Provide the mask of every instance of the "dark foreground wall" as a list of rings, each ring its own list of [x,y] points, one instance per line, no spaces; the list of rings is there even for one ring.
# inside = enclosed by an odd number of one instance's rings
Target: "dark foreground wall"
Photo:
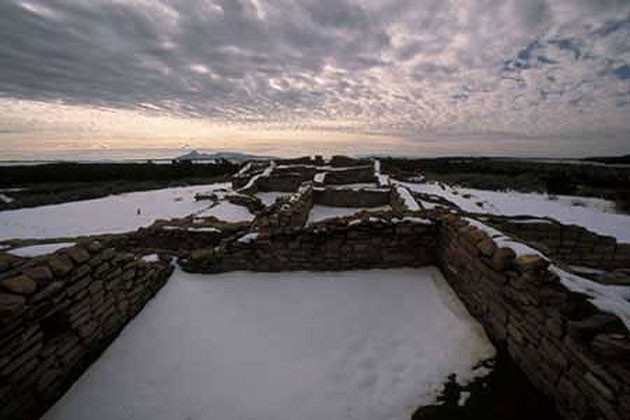
[[[537,388],[552,398],[561,414],[568,419],[597,419],[618,420],[630,418],[630,339],[628,331],[617,317],[599,311],[581,295],[570,292],[560,282],[558,276],[548,269],[546,262],[536,258],[518,257],[505,248],[497,248],[489,237],[460,218],[452,216],[441,228],[439,257],[442,270],[451,285],[473,316],[477,317],[497,344],[506,348],[511,356]]]
[[[35,419],[55,402],[146,303],[165,283],[173,268],[168,262],[144,262],[132,254],[119,252],[111,248],[104,249],[98,243],[59,250],[51,256],[32,259],[21,268],[0,272],[0,420]]]

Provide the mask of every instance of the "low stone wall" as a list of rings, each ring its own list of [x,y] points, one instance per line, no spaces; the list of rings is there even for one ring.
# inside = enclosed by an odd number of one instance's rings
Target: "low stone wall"
[[[36,419],[55,402],[146,303],[164,285],[172,270],[170,263],[157,261],[148,263],[129,253],[118,252],[111,248],[104,249],[97,242],[88,245],[73,247],[58,251],[53,255],[31,259],[17,268],[0,273],[0,419],[23,420]]]
[[[394,222],[375,218],[362,220],[358,219],[339,220],[328,224],[316,224],[303,229],[283,229],[267,232],[253,233],[214,249],[201,249],[191,253],[189,258],[179,260],[183,269],[192,272],[208,272],[212,273],[236,270],[269,271],[302,270],[340,270],[403,267],[416,267],[434,264],[436,260],[437,225],[427,220],[408,218]]]
[[[326,175],[324,184],[331,185],[335,185],[357,183],[361,183],[376,182],[372,165],[360,166],[326,171]]]
[[[562,285],[558,276],[547,267],[548,262],[538,257],[525,256],[517,257],[512,249],[498,247],[488,235],[457,216],[446,216],[440,234],[439,259],[443,274],[472,314],[480,320],[489,335],[498,345],[506,348],[513,359],[536,386],[554,400],[559,411],[567,419],[597,419],[618,420],[630,418],[630,339],[628,331],[617,317],[600,311],[581,295],[570,291]]]
[[[343,167],[362,166],[366,165],[370,163],[370,159],[356,159],[341,155],[335,155],[331,157],[329,164],[334,167]]]
[[[390,203],[390,189],[378,189],[374,188],[357,190],[328,188],[314,188],[314,203],[328,206],[341,207],[355,207],[360,208],[379,207]]]
[[[308,219],[311,210],[313,206],[313,190],[312,183],[308,182],[302,184],[297,192],[287,197],[284,197],[262,211],[253,223],[253,227],[257,230],[264,229],[266,230],[284,226],[289,227],[300,227],[304,225]]]
[[[396,186],[390,190],[390,203],[393,211],[399,214],[404,214],[407,212],[413,212],[418,211],[423,209],[421,207],[413,197],[411,193],[406,187],[400,186]]]
[[[135,232],[112,239],[112,246],[121,249],[155,249],[171,251],[177,255],[179,252],[193,249],[218,245],[223,238],[234,234],[243,230],[248,229],[249,224],[235,224],[230,226],[218,227],[187,225],[156,224],[146,228],[140,228]]]
[[[574,265],[612,270],[622,268],[630,268],[630,243],[618,243],[614,237],[600,235],[576,225],[565,225],[552,220],[530,218],[532,217],[507,217],[484,215],[483,218],[493,225],[502,230],[529,242],[542,246],[548,255],[559,261]]]

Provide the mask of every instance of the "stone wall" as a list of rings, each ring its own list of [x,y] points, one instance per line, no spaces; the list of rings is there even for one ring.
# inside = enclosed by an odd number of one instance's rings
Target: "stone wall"
[[[168,262],[146,262],[132,254],[116,251],[112,248],[103,249],[96,241],[90,244],[63,249],[49,256],[23,260],[19,266],[0,273],[0,419],[25,420],[36,419],[55,402],[146,303],[165,283],[173,268]]]
[[[376,182],[372,164],[371,165],[358,166],[347,168],[343,168],[332,170],[326,170],[325,184],[330,184],[335,185],[357,183],[367,183]]]
[[[388,188],[384,189],[366,188],[357,190],[347,189],[323,188],[314,188],[314,203],[328,206],[341,207],[355,207],[359,208],[368,207],[376,207],[390,204],[390,191]]]
[[[405,187],[399,185],[394,187],[390,191],[390,203],[393,211],[399,214],[403,214],[407,212],[413,212],[418,211],[422,209],[413,196],[409,190]]]
[[[304,225],[308,219],[311,210],[313,206],[313,190],[312,183],[307,182],[302,184],[295,193],[287,197],[283,197],[261,212],[253,223],[254,229],[269,229],[286,226],[287,227],[300,227]]]
[[[630,268],[630,243],[618,243],[614,237],[600,235],[576,225],[565,225],[549,219],[536,219],[529,217],[520,217],[512,218],[497,216],[484,215],[483,218],[493,225],[504,231],[527,241],[543,247],[547,254],[555,259],[569,264],[611,270],[622,268]]]
[[[439,261],[445,277],[473,315],[478,318],[497,345],[505,347],[511,356],[538,389],[553,398],[559,411],[568,419],[595,419],[618,420],[630,418],[630,339],[628,331],[618,317],[599,311],[582,294],[573,293],[563,286],[556,272],[548,267],[548,262],[540,257],[518,256],[512,249],[499,247],[487,234],[458,216],[446,216],[440,235]]]
[[[236,270],[269,271],[302,270],[340,270],[399,267],[403,266],[416,267],[434,264],[436,260],[437,225],[427,220],[412,218],[390,220],[372,217],[367,219],[353,219],[337,220],[330,223],[316,224],[303,229],[282,229],[251,234],[213,249],[202,249],[192,252],[189,257],[180,260],[183,269],[194,272],[220,272]]]

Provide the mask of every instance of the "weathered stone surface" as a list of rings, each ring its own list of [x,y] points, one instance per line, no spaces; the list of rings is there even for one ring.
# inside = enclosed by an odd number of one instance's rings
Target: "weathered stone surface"
[[[630,270],[616,270],[615,271],[606,273],[599,277],[598,281],[605,284],[616,285],[630,285]]]
[[[482,254],[487,257],[491,257],[497,248],[496,244],[494,242],[491,238],[488,238],[481,241],[476,244],[477,247],[481,253]]]
[[[24,270],[24,274],[37,282],[45,282],[53,279],[53,274],[49,267],[45,266],[40,266],[36,267],[32,267]]]
[[[90,258],[90,254],[83,248],[75,246],[76,247],[72,247],[65,250],[65,253],[70,256],[70,257],[75,263],[80,264],[84,263],[85,262]]]
[[[549,265],[549,261],[541,256],[535,255],[523,255],[518,257],[514,261],[515,267],[520,271],[526,271],[541,270],[545,268]]]
[[[0,281],[0,285],[12,292],[20,294],[31,294],[35,292],[37,288],[35,281],[29,277],[25,275],[18,276],[6,279]]]
[[[516,256],[515,252],[511,248],[501,247],[496,250],[493,254],[491,261],[492,266],[495,270],[500,271],[505,270],[511,266]]]
[[[597,334],[591,342],[591,346],[594,352],[598,355],[605,358],[618,360],[619,361],[630,361],[630,339],[628,335],[612,333]]]
[[[25,302],[25,297],[13,294],[4,293],[0,293],[0,313],[7,313],[12,312],[24,306]]]
[[[62,255],[58,256],[54,256],[48,259],[48,264],[52,270],[53,273],[57,276],[64,276],[70,272],[74,266],[72,262],[69,257]]]

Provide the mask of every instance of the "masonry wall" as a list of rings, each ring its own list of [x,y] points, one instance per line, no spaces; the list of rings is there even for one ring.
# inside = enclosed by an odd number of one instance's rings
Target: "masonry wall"
[[[165,283],[172,270],[168,262],[145,262],[131,254],[104,248],[95,242],[90,244],[61,250],[50,256],[34,258],[21,265],[0,273],[0,419],[22,420],[36,419],[55,402],[146,303]]]
[[[436,224],[429,224],[408,222],[394,223],[383,221],[361,221],[356,219],[350,222],[340,221],[326,225],[317,225],[299,230],[286,229],[273,232],[262,232],[253,240],[248,242],[236,241],[214,249],[198,250],[179,262],[185,270],[195,272],[220,272],[236,270],[269,271],[302,270],[340,270],[401,267],[402,266],[415,267],[434,264],[436,260],[437,228]]]
[[[630,418],[630,339],[628,331],[617,317],[600,312],[581,295],[568,291],[543,260],[533,257],[515,257],[514,251],[504,248],[498,248],[487,235],[455,216],[451,216],[441,229],[439,259],[443,273],[471,313],[481,321],[489,335],[497,344],[506,348],[513,359],[536,386],[554,400],[559,411],[568,419],[595,419],[618,420]]]
[[[372,165],[367,165],[365,166],[360,166],[349,168],[327,171],[324,183],[336,185],[343,184],[376,182]]]
[[[522,218],[510,218],[494,216],[483,216],[492,224],[502,230],[529,242],[544,246],[547,254],[555,259],[569,264],[611,270],[622,268],[630,268],[630,243],[618,243],[614,237],[606,236],[597,234],[577,225],[567,225],[542,219]]]
[[[355,207],[359,208],[366,207],[376,207],[390,204],[390,189],[374,189],[376,188],[356,190],[325,188],[314,188],[314,203],[328,206],[345,207]]]

